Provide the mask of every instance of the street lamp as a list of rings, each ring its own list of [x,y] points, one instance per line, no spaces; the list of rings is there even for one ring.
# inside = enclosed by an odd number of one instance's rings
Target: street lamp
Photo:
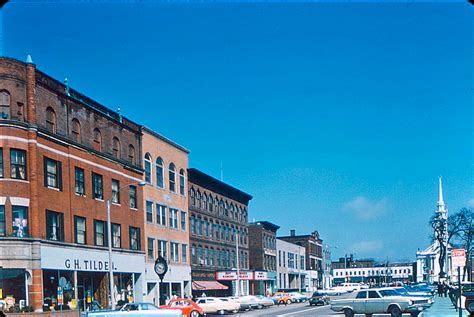
[[[111,202],[109,198],[106,202],[107,216],[107,220],[108,242],[108,248],[109,266],[108,264],[109,272],[109,287],[111,307],[112,310],[115,310],[115,301],[113,297],[114,295],[114,283],[113,279],[112,256],[112,240],[111,223],[110,206]],[[118,188],[115,194],[116,195],[124,188],[128,187],[135,184],[141,187],[145,185],[147,182],[141,181],[142,182],[129,184]],[[114,193],[112,191],[112,196]]]

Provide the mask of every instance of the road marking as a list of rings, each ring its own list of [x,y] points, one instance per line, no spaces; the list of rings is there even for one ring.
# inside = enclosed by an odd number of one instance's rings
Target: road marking
[[[276,316],[279,317],[280,317],[293,315],[302,313],[307,311],[320,309],[326,307],[324,306],[318,306],[320,307],[316,307],[303,310],[295,312],[288,313],[284,314],[280,314]]]

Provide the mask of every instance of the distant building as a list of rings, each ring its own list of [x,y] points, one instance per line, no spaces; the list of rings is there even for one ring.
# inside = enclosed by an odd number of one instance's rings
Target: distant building
[[[295,230],[290,230],[290,236],[286,236],[278,237],[279,239],[292,243],[305,247],[306,255],[305,253],[306,261],[306,268],[308,272],[306,284],[310,292],[311,291],[318,288],[322,288],[323,266],[323,240],[319,238],[319,233],[315,231],[308,235],[296,235]]]
[[[327,245],[323,245],[323,259],[322,263],[323,267],[322,286],[323,289],[329,289],[332,285],[332,267],[331,252],[331,248],[330,246],[326,244]]]
[[[277,288],[281,290],[306,290],[306,286],[305,282],[307,273],[305,262],[305,256],[306,252],[305,247],[279,239],[276,240],[277,254]]]
[[[333,268],[333,280],[334,284],[340,284],[346,282],[360,282],[372,285],[379,285],[386,284],[398,281],[403,282],[409,282],[413,281],[413,268],[412,263],[375,263],[372,261],[354,261],[346,268]]]
[[[254,275],[249,269],[248,205],[253,196],[239,190],[196,169],[190,168],[188,172],[189,208],[192,280],[192,286],[193,294],[198,296],[204,293],[207,295],[226,296],[249,293],[249,281],[253,279]],[[237,268],[240,272],[239,280],[240,286],[237,291]]]
[[[267,221],[260,221],[249,224],[249,252],[250,256],[249,261],[249,266],[250,270],[266,272],[266,280],[254,280],[252,283],[252,294],[256,294],[265,295],[274,293],[276,291],[277,281],[277,257],[276,234],[277,230],[281,227]]]

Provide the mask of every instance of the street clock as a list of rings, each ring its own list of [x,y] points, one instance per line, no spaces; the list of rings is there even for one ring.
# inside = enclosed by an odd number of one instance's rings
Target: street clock
[[[162,281],[168,270],[168,265],[165,259],[160,255],[156,260],[154,265],[154,269],[155,273],[159,276],[160,280]]]

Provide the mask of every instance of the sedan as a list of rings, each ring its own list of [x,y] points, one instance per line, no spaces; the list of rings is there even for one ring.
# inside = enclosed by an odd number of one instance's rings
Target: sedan
[[[164,305],[160,306],[160,308],[167,309],[177,309],[181,310],[182,314],[182,316],[191,317],[196,317],[203,316],[204,312],[202,308],[194,302],[192,300],[185,298],[177,298],[179,299],[174,299],[169,302],[168,305]]]

